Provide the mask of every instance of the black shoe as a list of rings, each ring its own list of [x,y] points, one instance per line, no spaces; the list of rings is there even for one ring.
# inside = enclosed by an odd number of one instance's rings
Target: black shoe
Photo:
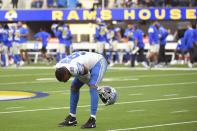
[[[82,125],[81,128],[95,128],[96,126],[96,119],[92,117],[90,117],[88,121],[87,120],[86,124]]]
[[[58,124],[59,127],[68,126],[76,126],[77,122],[76,118],[71,116],[70,114],[69,117],[68,115],[64,122]]]

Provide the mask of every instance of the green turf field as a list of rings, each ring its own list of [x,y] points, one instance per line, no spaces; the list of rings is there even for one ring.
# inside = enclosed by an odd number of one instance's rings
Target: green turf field
[[[118,99],[116,104],[111,106],[103,106],[100,100],[97,115],[97,125],[96,129],[89,129],[97,131],[116,130],[114,131],[123,130],[154,131],[197,131],[197,71],[170,71],[142,70],[144,71],[136,70],[114,70],[112,69],[107,71],[105,78],[101,85],[109,85],[116,88],[118,95]],[[73,131],[83,130],[79,127],[88,120],[90,113],[90,97],[88,87],[84,86],[81,90],[80,95],[79,106],[77,112],[78,125],[75,127],[57,127],[58,123],[63,121],[69,112],[69,86],[71,82],[70,80],[67,84],[57,82],[54,78],[54,69],[36,69],[30,70],[8,69],[0,69],[0,90],[18,90],[42,92],[51,94],[50,96],[41,98],[10,101],[0,101],[0,131]],[[37,80],[41,78],[45,80]]]

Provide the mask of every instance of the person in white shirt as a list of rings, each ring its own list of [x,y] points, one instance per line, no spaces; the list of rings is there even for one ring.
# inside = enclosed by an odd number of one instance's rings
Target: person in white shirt
[[[79,99],[79,91],[81,87],[85,84],[89,85],[91,100],[91,115],[89,119],[81,128],[95,128],[96,126],[96,115],[98,104],[98,86],[101,82],[104,76],[107,69],[107,62],[105,58],[100,54],[89,52],[76,52],[68,56],[60,61],[60,62],[56,64],[56,70],[55,74],[58,81],[63,82],[67,82],[72,76],[75,77],[71,84],[70,105],[70,113],[67,117],[64,122],[58,124],[58,126],[74,126],[77,124],[76,115],[77,104]]]

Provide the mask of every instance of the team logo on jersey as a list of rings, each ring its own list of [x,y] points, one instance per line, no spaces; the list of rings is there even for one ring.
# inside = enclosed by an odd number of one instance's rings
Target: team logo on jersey
[[[44,97],[49,96],[49,94],[47,93],[34,92],[26,91],[10,91],[6,90],[5,92],[4,90],[2,91],[1,89],[0,94],[0,101],[6,101],[17,100],[30,99]]]
[[[14,21],[13,20],[18,18],[17,12],[14,10],[8,10],[10,11],[6,12],[5,17],[7,19],[10,21]]]

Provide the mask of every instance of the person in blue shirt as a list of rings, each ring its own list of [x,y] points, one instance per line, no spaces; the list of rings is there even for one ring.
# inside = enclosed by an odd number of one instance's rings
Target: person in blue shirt
[[[56,7],[59,8],[67,8],[67,0],[56,0]]]
[[[72,52],[72,37],[73,37],[69,26],[67,24],[68,32],[67,37],[65,41],[66,45],[66,55],[69,56]]]
[[[15,60],[15,58],[13,54],[12,41],[13,43],[13,31],[11,28],[10,30],[7,24],[5,24],[4,27],[3,39],[4,47],[4,53],[3,53],[5,56],[5,58],[3,58],[3,64],[4,62],[3,66],[5,66],[3,67],[8,66],[8,63],[5,62],[7,62],[9,58],[11,58]]]
[[[175,57],[175,60],[173,60],[172,59],[171,64],[177,64],[179,59],[179,55],[183,56],[182,57],[181,65],[182,64],[184,64],[185,56],[188,52],[187,50],[187,46],[186,48],[184,37],[182,37],[178,40],[176,49],[174,51],[175,55],[174,59]]]
[[[134,47],[134,40],[133,36],[134,32],[133,28],[131,24],[128,24],[127,27],[126,31],[125,29],[124,37],[128,39],[128,41],[126,51],[126,57],[127,63],[124,65],[129,65],[130,63],[131,53]]]
[[[3,25],[4,24],[0,23],[0,56],[1,54],[0,60],[2,64],[2,66],[5,66],[6,64],[6,55],[5,57],[6,54],[4,52],[4,46],[3,42],[4,30]]]
[[[107,35],[106,26],[103,20],[99,18],[96,19],[96,25],[97,23],[96,28],[95,39],[97,42],[97,47],[96,52],[102,54],[106,59],[105,54],[106,56],[105,51],[105,45],[107,42]]]
[[[48,42],[51,36],[48,32],[46,32],[44,27],[42,27],[41,29],[40,27],[40,32],[38,32],[38,33],[34,35],[34,39],[35,37],[37,41],[38,40],[42,41],[42,47],[40,51],[41,51],[41,52],[48,61],[49,64],[51,61],[51,60],[48,56],[47,52],[47,48],[46,50]]]
[[[115,27],[114,24],[110,24],[108,27],[107,37],[110,45],[110,49],[111,47],[110,52],[108,58],[109,63],[110,61],[110,65],[108,66],[113,66],[113,65],[118,63],[119,59],[118,51],[117,46],[118,40],[119,40],[121,35],[120,34],[120,29],[119,27]],[[112,57],[112,53],[115,52],[115,63],[113,62]]]
[[[150,62],[150,60],[153,56],[154,61],[154,65],[156,68],[161,66],[158,64],[158,57],[157,57],[159,50],[159,40],[158,31],[156,26],[158,23],[158,21],[153,21],[151,25],[149,26],[148,31],[149,39],[150,49],[150,53],[147,58],[148,60],[148,65]],[[151,67],[150,64],[149,66]]]
[[[166,39],[168,35],[168,30],[166,29],[161,25],[160,24],[159,22],[157,25],[158,29],[159,28],[158,32],[159,30],[158,34],[159,32],[159,40],[160,46],[159,50],[158,63],[162,62],[163,61],[164,61],[166,66],[168,65],[168,63],[165,53],[165,48],[167,41],[166,43]]]
[[[137,25],[133,25],[134,35],[133,34],[134,44],[134,50],[132,52],[133,56],[131,64],[131,67],[134,67],[135,65],[135,57],[137,56],[137,52],[139,54],[138,57],[138,59],[142,64],[144,66],[147,68],[148,67],[146,57],[145,59],[144,50],[144,45],[143,38],[144,34],[142,30],[140,29],[138,29]]]
[[[66,46],[66,38],[67,40],[70,36],[68,28],[63,22],[59,22],[57,26],[57,24],[53,24],[51,28],[52,28],[53,34],[54,32],[55,37],[57,37],[59,41],[59,48],[57,50],[57,62],[61,61],[59,60],[65,58],[66,56],[65,50]]]
[[[67,0],[68,6],[68,8],[74,8],[81,7],[81,2],[80,4],[78,0]]]
[[[27,37],[29,33],[27,28],[25,27],[24,26],[22,22],[20,20],[18,23],[18,28],[20,32],[20,42],[19,40],[20,48],[19,46],[20,50],[20,56],[22,61],[26,60],[25,61],[29,64],[30,63],[27,50]],[[24,60],[23,54],[24,52],[25,54],[25,58]]]
[[[194,59],[194,50],[193,49],[194,45],[193,47],[194,40],[193,42],[194,31],[192,27],[192,25],[190,22],[187,26],[187,29],[184,34],[184,41],[190,55],[190,62],[188,62],[188,65],[191,69],[193,67]]]

